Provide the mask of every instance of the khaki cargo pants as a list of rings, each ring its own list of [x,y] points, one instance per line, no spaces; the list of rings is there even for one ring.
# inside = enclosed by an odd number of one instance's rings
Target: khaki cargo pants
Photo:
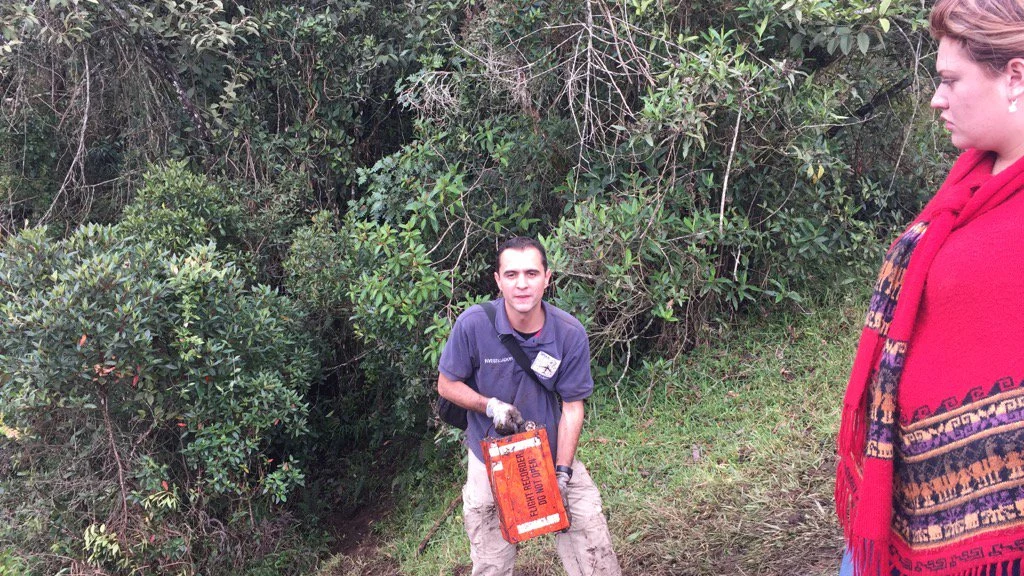
[[[557,533],[555,537],[557,551],[569,576],[619,576],[621,571],[611,543],[610,535],[603,512],[599,491],[583,464],[576,460],[572,465],[573,475],[568,485],[567,496],[571,525],[567,533]],[[470,451],[467,481],[463,489],[463,509],[465,526],[469,540],[474,576],[512,576],[517,546],[508,543],[501,536],[498,516],[485,465]]]

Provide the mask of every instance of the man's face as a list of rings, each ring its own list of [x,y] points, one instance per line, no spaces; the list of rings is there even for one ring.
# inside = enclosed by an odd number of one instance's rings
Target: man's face
[[[523,315],[529,314],[539,307],[545,290],[549,283],[551,272],[544,269],[540,252],[534,248],[527,248],[522,250],[512,249],[506,249],[501,253],[499,261],[499,270],[494,274],[497,285],[509,308]]]

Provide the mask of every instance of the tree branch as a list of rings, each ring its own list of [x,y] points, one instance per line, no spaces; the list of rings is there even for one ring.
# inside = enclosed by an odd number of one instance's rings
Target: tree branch
[[[912,76],[908,75],[898,82],[885,90],[877,94],[866,104],[857,109],[854,113],[855,117],[862,121],[866,119],[875,109],[884,103],[887,104],[898,94],[907,88],[912,84]],[[831,138],[835,136],[845,127],[850,124],[833,125],[827,132],[827,137]]]
[[[171,85],[184,111],[188,115],[197,131],[201,142],[208,151],[213,139],[212,134],[198,108],[185,91],[178,75],[159,49],[152,37],[141,30],[134,34],[141,45],[143,56],[149,66]],[[105,4],[112,12],[123,28],[130,33],[129,18],[114,1]]]
[[[107,395],[105,388],[100,391],[100,399],[103,411],[104,422],[107,429],[110,448],[116,462],[118,473],[118,478],[120,490],[122,513],[122,523],[126,524],[128,519],[127,488],[125,481],[124,468],[117,447],[115,438],[113,432],[113,425],[109,413],[109,409]]]

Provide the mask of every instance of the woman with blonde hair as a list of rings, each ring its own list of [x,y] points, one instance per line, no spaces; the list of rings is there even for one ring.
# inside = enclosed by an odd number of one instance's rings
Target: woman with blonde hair
[[[840,573],[880,575],[1020,575],[1024,548],[1024,159],[1024,0],[938,0],[930,13],[931,34],[939,42],[935,68],[941,81],[931,101],[961,154],[937,193],[888,251],[873,292],[844,401],[838,452],[836,503],[848,550]]]

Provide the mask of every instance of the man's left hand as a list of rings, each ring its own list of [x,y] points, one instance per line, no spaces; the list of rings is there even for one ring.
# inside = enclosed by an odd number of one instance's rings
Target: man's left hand
[[[561,470],[556,472],[556,476],[559,489],[561,495],[563,499],[563,503],[565,502],[566,498],[568,484],[571,478],[568,472],[562,471]]]
[[[558,469],[555,474],[563,505],[564,506],[569,523],[571,524],[572,520],[569,510],[568,500],[567,496],[568,492],[568,485],[571,478],[571,474],[569,471]],[[558,468],[565,468],[567,467],[561,466]],[[567,527],[563,532],[568,530]]]

